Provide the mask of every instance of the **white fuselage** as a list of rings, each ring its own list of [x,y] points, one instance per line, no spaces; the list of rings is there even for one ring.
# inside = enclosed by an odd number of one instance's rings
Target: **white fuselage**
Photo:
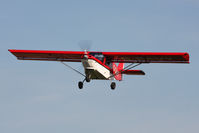
[[[111,73],[109,69],[108,69],[104,66],[95,60],[93,59],[82,59],[82,63],[85,70],[85,72],[86,76],[90,78],[91,79],[102,79],[107,80],[111,79],[110,76],[111,78]]]

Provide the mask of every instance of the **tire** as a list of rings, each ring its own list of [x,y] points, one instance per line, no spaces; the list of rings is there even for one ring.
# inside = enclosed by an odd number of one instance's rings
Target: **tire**
[[[81,89],[83,88],[83,82],[79,81],[81,82],[78,82],[78,86],[80,90]]]
[[[116,88],[116,84],[117,83],[113,82],[111,84],[111,89],[114,90]]]

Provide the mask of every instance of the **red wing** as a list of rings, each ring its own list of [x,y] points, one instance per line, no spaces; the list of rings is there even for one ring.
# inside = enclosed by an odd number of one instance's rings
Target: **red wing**
[[[84,56],[84,52],[76,51],[56,51],[40,50],[16,50],[10,49],[9,51],[14,55],[20,60],[42,60],[46,61],[44,60],[51,61],[61,61],[76,62],[80,62],[82,57],[83,54]]]
[[[125,70],[121,72],[122,74],[133,75],[145,75],[145,72],[141,70]]]
[[[116,62],[133,63],[189,63],[189,54],[187,53],[172,53],[150,52],[102,52],[105,57],[112,62]]]
[[[143,52],[102,52],[102,53],[106,58],[112,62],[116,62],[133,63],[189,63],[189,54],[187,53],[161,53]],[[57,51],[39,50],[8,50],[13,54],[20,60],[39,60],[58,61],[65,61],[76,62],[80,62],[82,58],[82,55],[84,55],[84,52],[76,51]]]

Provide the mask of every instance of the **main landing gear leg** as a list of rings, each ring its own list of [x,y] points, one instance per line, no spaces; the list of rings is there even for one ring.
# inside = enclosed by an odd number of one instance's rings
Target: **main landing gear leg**
[[[78,82],[78,86],[80,90],[81,88],[82,90],[83,86],[84,81],[89,82],[90,82],[90,78],[86,77],[83,81]]]
[[[116,84],[117,83],[113,82],[111,84],[111,89],[114,90],[116,86]]]

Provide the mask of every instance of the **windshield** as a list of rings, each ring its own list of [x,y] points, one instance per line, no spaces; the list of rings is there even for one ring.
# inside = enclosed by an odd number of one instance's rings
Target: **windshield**
[[[94,52],[96,53],[93,52],[92,54],[92,52],[89,54],[93,56],[102,62],[104,61],[104,55],[102,53]]]

